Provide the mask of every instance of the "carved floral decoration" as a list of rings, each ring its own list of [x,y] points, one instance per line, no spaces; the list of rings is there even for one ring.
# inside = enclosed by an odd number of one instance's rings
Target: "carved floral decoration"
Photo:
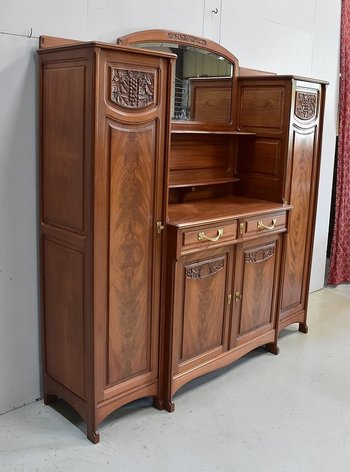
[[[245,262],[248,263],[257,263],[262,262],[268,259],[274,255],[275,250],[274,246],[267,246],[269,247],[265,247],[253,252],[249,252],[245,254]]]
[[[190,279],[198,279],[208,277],[214,274],[223,269],[224,265],[224,259],[220,259],[212,262],[203,263],[190,267],[186,269],[186,277]]]
[[[155,78],[154,73],[141,71],[129,70],[119,68],[111,67],[111,100],[120,106],[131,109],[139,109],[144,108],[154,103],[154,86]]]

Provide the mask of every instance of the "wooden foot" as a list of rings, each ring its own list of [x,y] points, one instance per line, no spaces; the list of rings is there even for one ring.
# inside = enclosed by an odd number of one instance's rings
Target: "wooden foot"
[[[95,444],[99,443],[100,439],[100,436],[97,430],[94,429],[90,429],[88,424],[87,431],[87,438],[94,444]]]
[[[170,401],[165,401],[164,404],[164,408],[169,412],[173,412],[175,409],[175,405],[173,401],[169,400]]]
[[[57,396],[52,394],[44,394],[44,404],[47,405],[51,404],[57,400]]]
[[[309,333],[308,332],[308,328],[307,324],[303,323],[299,323],[299,331],[305,334]]]
[[[153,397],[153,407],[159,410],[163,410],[164,408],[164,401],[158,397]]]
[[[280,350],[276,343],[269,343],[265,345],[265,350],[275,355],[278,355],[280,351]]]

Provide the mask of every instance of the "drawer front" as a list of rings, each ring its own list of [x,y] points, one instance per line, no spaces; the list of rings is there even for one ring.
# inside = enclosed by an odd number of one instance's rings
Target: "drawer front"
[[[278,232],[286,230],[286,212],[281,213],[268,215],[262,215],[258,217],[247,219],[245,225],[245,236],[250,236],[263,234],[267,234],[273,232]]]
[[[183,233],[182,240],[182,250],[195,249],[201,249],[233,241],[237,239],[237,222],[235,221],[229,224],[217,224],[214,226],[199,227],[194,230],[193,228]]]

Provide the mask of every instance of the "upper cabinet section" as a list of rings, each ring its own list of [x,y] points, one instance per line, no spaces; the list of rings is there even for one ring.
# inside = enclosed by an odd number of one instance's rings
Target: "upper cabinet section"
[[[215,42],[187,34],[162,30],[150,30],[131,34],[118,39],[118,44],[173,53],[177,56],[173,79],[173,90],[171,115],[173,123],[173,129],[191,128],[193,126],[197,128],[214,127],[218,129],[231,129],[235,128],[236,88],[236,78],[238,74],[238,60],[231,53]]]

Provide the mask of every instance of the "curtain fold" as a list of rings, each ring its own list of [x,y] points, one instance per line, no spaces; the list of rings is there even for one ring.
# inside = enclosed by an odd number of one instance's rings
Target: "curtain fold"
[[[346,282],[350,282],[350,0],[342,0],[341,26],[340,76],[339,113],[339,134],[336,187],[335,217],[330,259],[330,264],[328,276],[328,284],[338,284]]]

